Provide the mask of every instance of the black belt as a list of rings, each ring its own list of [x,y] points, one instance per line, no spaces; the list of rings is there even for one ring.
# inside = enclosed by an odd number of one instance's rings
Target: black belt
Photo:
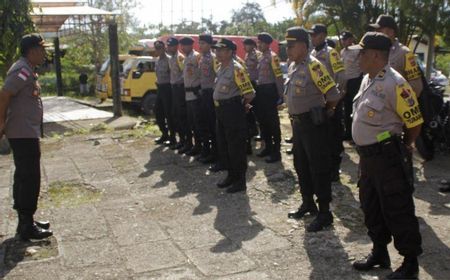
[[[308,112],[303,112],[305,113],[297,114],[290,114],[289,117],[291,120],[298,121],[303,121],[307,118],[310,119],[310,113]]]
[[[189,91],[195,92],[200,91],[200,86],[196,86],[198,87],[185,87],[185,90],[186,92]]]
[[[391,147],[390,146],[395,144],[393,138],[389,138],[380,142],[369,145],[361,146],[356,146],[356,149],[358,153],[361,157],[370,157],[380,155],[385,151],[387,147]]]
[[[214,100],[214,103],[216,107],[224,106],[225,105],[237,103],[241,103],[242,101],[242,100],[241,96],[236,96],[228,99],[218,100]]]

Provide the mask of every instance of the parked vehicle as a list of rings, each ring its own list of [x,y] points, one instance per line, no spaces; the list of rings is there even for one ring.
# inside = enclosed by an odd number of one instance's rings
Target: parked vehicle
[[[108,57],[102,65],[98,73],[97,72],[96,87],[96,94],[98,98],[102,101],[106,100],[108,98],[112,98],[112,86],[110,74],[110,60]],[[122,66],[126,59],[133,57],[133,55],[125,54],[121,54],[123,55],[119,55],[119,62]]]

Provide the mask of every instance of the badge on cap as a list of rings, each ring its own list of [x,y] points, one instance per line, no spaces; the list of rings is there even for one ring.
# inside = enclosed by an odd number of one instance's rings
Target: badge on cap
[[[369,118],[373,118],[375,113],[373,113],[375,112],[371,110],[369,111],[368,111],[367,115]]]

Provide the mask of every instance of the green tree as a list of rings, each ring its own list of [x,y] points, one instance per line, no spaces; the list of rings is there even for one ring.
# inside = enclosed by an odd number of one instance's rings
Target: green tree
[[[31,8],[29,0],[18,0],[14,1],[4,0],[0,0],[0,77],[5,77],[7,71],[18,56],[17,48],[22,36],[33,31],[33,24],[29,15],[29,12]]]
[[[224,32],[228,34],[241,35],[246,35],[255,34],[259,32],[267,30],[268,24],[264,16],[264,14],[259,4],[258,3],[246,2],[243,7],[237,10],[232,10],[231,26],[228,27]]]

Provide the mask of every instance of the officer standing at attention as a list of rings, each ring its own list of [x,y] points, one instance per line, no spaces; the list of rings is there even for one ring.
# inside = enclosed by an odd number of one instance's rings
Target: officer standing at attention
[[[245,53],[244,61],[252,84],[255,90],[257,86],[258,72],[258,62],[262,55],[256,48],[257,46],[256,41],[250,38],[245,38],[243,42],[246,54]],[[252,108],[246,114],[249,132],[247,140],[247,154],[252,154],[252,148],[251,141],[253,137],[258,135],[258,128],[256,122],[255,115]]]
[[[334,81],[338,83],[338,87],[342,94],[342,89],[345,83],[345,78],[344,65],[337,51],[326,44],[327,30],[326,26],[322,24],[314,24],[310,32],[312,44],[314,48],[310,54],[316,58],[324,65],[325,65],[329,73],[331,74]],[[343,132],[344,128],[342,124],[342,102],[339,102],[334,110],[334,114],[330,118],[330,137],[332,167],[331,180],[335,182],[339,181],[340,167],[342,159],[342,154],[344,150],[343,143]]]
[[[180,40],[182,50],[185,56],[183,72],[187,112],[188,128],[185,146],[179,150],[180,154],[186,153],[186,155],[195,156],[201,152],[202,148],[202,139],[205,136],[200,135],[199,127],[201,127],[200,120],[201,103],[198,97],[200,94],[200,67],[199,69],[200,54],[193,49],[194,40],[190,37],[185,37]],[[195,140],[195,146],[192,145],[192,137],[193,133]]]
[[[372,253],[364,261],[358,261],[353,264],[355,269],[364,271],[369,270],[378,265],[383,268],[390,268],[390,261],[387,246],[393,235],[395,247],[404,258],[403,264],[386,278],[389,279],[416,279],[418,275],[418,262],[417,258],[422,252],[418,220],[415,214],[415,208],[412,194],[414,190],[411,157],[412,145],[415,139],[419,135],[423,121],[414,91],[405,79],[389,65],[389,51],[391,47],[391,39],[384,34],[377,32],[367,32],[358,46],[350,47],[360,49],[360,66],[365,75],[362,82],[361,87],[354,101],[354,114],[352,128],[352,134],[360,159],[359,167],[360,171],[360,177],[358,181],[360,201],[369,235],[373,243]]]
[[[201,127],[202,135],[204,136],[202,146],[202,151],[198,160],[203,163],[214,163],[217,159],[217,147],[215,130],[216,120],[214,104],[213,100],[214,84],[217,70],[219,66],[215,55],[211,50],[211,46],[213,43],[213,39],[211,35],[207,34],[201,34],[199,37],[199,47],[201,55],[199,64],[200,70],[200,79],[201,93],[199,98],[201,105]]]
[[[20,43],[21,58],[13,64],[8,71],[2,88],[0,92],[0,140],[4,133],[12,149],[15,167],[13,190],[14,203],[13,208],[18,212],[18,222],[17,233],[22,240],[26,241],[30,239],[43,239],[51,236],[53,231],[49,231],[50,223],[34,221],[33,217],[37,209],[41,181],[40,172],[40,160],[41,154],[39,140],[42,134],[43,108],[40,96],[40,86],[37,80],[38,78],[35,68],[44,63],[46,54],[45,47],[45,42],[39,34],[28,34],[23,37]]]
[[[340,97],[334,81],[323,64],[309,54],[309,39],[308,32],[300,27],[292,27],[287,30],[286,36],[288,57],[291,62],[286,83],[286,89],[288,112],[292,120],[293,142],[294,166],[299,179],[300,190],[302,197],[302,203],[298,210],[289,213],[287,218],[300,219],[306,214],[319,215],[307,226],[307,231],[312,232],[319,231],[333,223],[333,217],[330,211],[331,194],[330,167],[331,162],[328,135],[328,115],[331,115]],[[315,194],[319,204],[319,212],[314,200]]]
[[[284,82],[278,56],[269,48],[273,40],[270,34],[263,32],[258,35],[258,47],[262,54],[258,64],[258,75],[255,104],[256,115],[260,126],[261,134],[265,143],[265,148],[256,156],[261,157],[269,156],[264,160],[268,163],[273,163],[281,160],[280,148],[281,142],[281,136],[280,123],[277,106],[283,103]]]
[[[344,115],[345,133],[344,140],[352,140],[351,134],[352,114],[353,99],[357,93],[359,89],[363,76],[359,66],[358,58],[359,50],[353,50],[348,48],[354,44],[354,37],[352,33],[347,31],[343,31],[341,35],[342,42],[343,48],[341,51],[341,56],[344,64],[345,70],[345,80],[346,80],[344,100]]]
[[[156,121],[163,135],[154,141],[157,144],[162,144],[168,141],[167,145],[172,145],[176,144],[175,132],[171,109],[172,111],[172,97],[170,79],[169,59],[165,51],[165,44],[161,41],[156,41],[154,44],[155,50],[158,58],[155,64],[155,68],[157,83],[156,81],[157,89],[157,99],[155,105],[155,115]]]
[[[397,25],[393,17],[389,15],[380,15],[375,23],[370,25],[370,27],[375,28],[377,32],[381,32],[388,36],[391,40],[392,44],[389,55],[389,64],[406,79],[411,86],[418,97],[419,97],[422,91],[423,87],[421,76],[422,75],[413,53],[409,49],[409,48],[400,43],[396,36],[398,29]]]
[[[216,108],[217,126],[217,140],[220,160],[228,171],[227,177],[216,185],[220,188],[228,188],[227,193],[232,193],[246,191],[246,182],[247,156],[245,151],[246,147],[247,125],[245,114],[249,109],[251,100],[254,98],[254,91],[247,73],[242,65],[233,60],[233,42],[227,39],[223,38],[212,47],[216,49],[217,60],[221,63],[217,76],[215,88],[213,97]]]
[[[179,136],[179,142],[175,144],[170,146],[170,149],[175,150],[181,149],[185,144],[187,136],[187,116],[185,96],[183,72],[184,64],[184,55],[178,51],[179,41],[174,37],[172,37],[167,40],[167,52],[169,56],[170,81],[172,90],[172,114],[174,121],[176,131]]]

